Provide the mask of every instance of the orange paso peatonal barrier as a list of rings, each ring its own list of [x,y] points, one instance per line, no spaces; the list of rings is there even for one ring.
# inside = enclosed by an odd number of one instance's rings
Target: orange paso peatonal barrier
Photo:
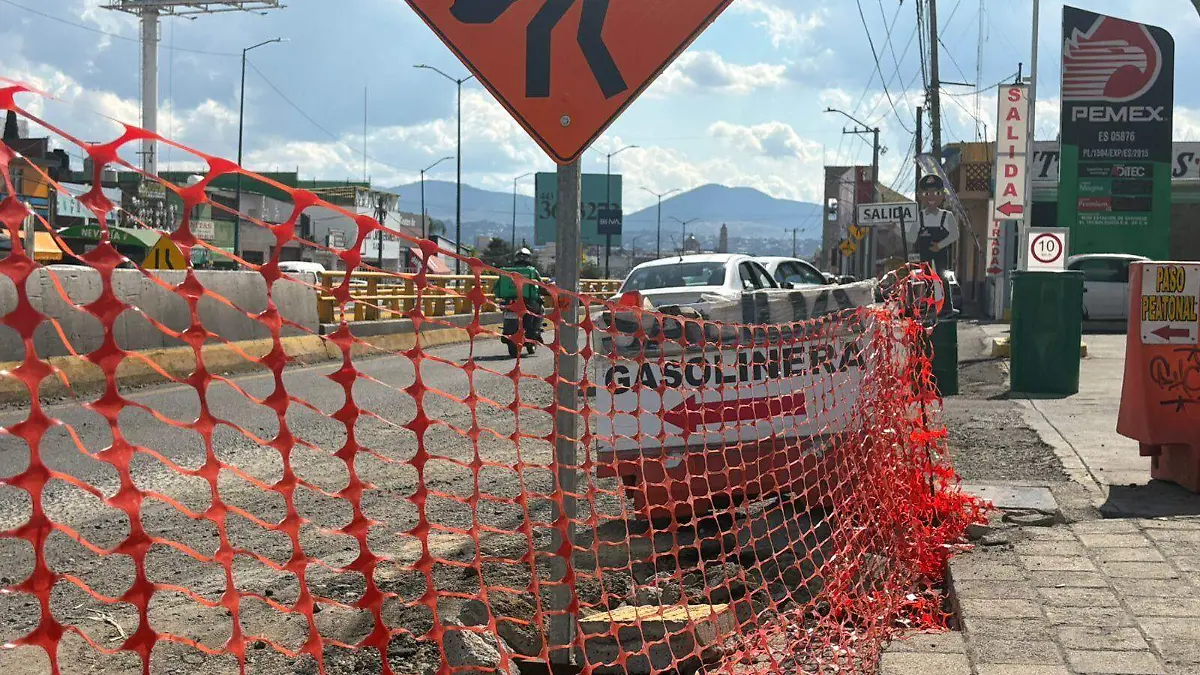
[[[1141,443],[1141,455],[1152,457],[1151,478],[1173,482],[1200,493],[1200,316],[1200,262],[1137,262],[1130,265],[1130,308],[1127,335],[1126,361],[1117,431]]]
[[[883,644],[903,629],[944,627],[943,569],[984,506],[958,491],[954,472],[941,457],[944,440],[927,352],[929,303],[918,272],[901,282],[812,291],[749,293],[740,305],[646,310],[542,286],[549,330],[533,355],[510,359],[497,331],[479,322],[490,303],[481,280],[504,273],[463,257],[473,282],[458,292],[431,287],[429,257],[450,255],[427,241],[410,241],[427,262],[410,281],[415,301],[399,312],[415,326],[411,348],[389,352],[355,334],[347,322],[330,335],[315,335],[281,300],[289,281],[278,270],[283,243],[336,256],[348,271],[342,284],[298,294],[312,300],[319,291],[342,304],[370,302],[350,293],[354,275],[371,271],[360,251],[381,224],[279,184],[292,201],[292,216],[278,225],[244,218],[280,243],[263,264],[238,261],[261,295],[239,301],[206,287],[197,273],[148,271],[122,253],[103,230],[97,247],[83,252],[56,238],[67,260],[86,270],[87,288],[73,286],[80,275],[36,262],[13,236],[31,211],[12,196],[0,203],[0,224],[12,238],[12,252],[0,261],[0,320],[19,345],[19,366],[1,374],[28,387],[28,405],[0,414],[0,673],[93,672],[515,674],[520,663],[572,660],[583,673],[803,673],[872,671]],[[192,350],[196,368],[167,387],[137,390],[122,381],[122,363],[154,364],[152,355],[123,348],[120,325]],[[120,152],[148,134],[131,126],[109,143],[85,144],[29,110],[28,99],[50,99],[16,84],[0,89],[0,105],[94,160],[96,179],[107,166],[133,171]],[[167,234],[190,262],[194,248],[213,246],[193,233],[190,213],[209,200],[211,181],[240,167],[172,143],[185,160],[208,167],[182,186],[144,175],[183,202],[181,222]],[[107,387],[97,396],[42,402],[35,393],[49,377],[71,384],[68,371],[38,353],[47,335],[60,337],[78,360],[103,373]],[[297,224],[310,208],[340,215],[350,229],[343,249],[296,238]],[[321,342],[340,358],[322,367],[295,362],[289,335]],[[206,354],[215,345],[253,365],[255,373],[231,377]],[[461,304],[469,321],[426,315],[426,293]],[[259,326],[269,350],[227,338],[225,325]],[[102,223],[117,213],[98,188],[79,199]],[[7,182],[15,164],[40,171],[6,146],[0,146],[0,171]],[[433,347],[428,330],[454,331],[461,343]],[[26,291],[33,276],[47,279],[48,294]],[[121,213],[124,224],[138,227],[137,214]]]

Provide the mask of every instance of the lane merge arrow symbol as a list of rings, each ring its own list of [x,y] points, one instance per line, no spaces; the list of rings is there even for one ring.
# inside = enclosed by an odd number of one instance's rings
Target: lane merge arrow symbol
[[[699,431],[712,424],[764,420],[780,417],[794,417],[806,414],[806,405],[804,393],[796,392],[778,396],[724,401],[700,402],[700,395],[686,399],[677,406],[664,412],[663,417],[665,422],[679,428],[694,432]]]
[[[1172,326],[1164,326],[1150,333],[1165,341],[1170,341],[1176,338],[1191,338],[1191,330],[1187,328],[1176,328]]]
[[[996,211],[1010,217],[1014,215],[1024,214],[1024,205],[1007,202],[996,208]]]

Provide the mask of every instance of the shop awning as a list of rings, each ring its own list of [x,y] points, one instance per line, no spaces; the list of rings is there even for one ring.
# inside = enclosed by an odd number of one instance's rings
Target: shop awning
[[[448,265],[438,257],[429,257],[428,262],[429,272],[433,274],[451,274],[452,271]],[[411,254],[413,266],[419,268],[423,253],[419,248],[411,247],[409,250]]]
[[[109,241],[115,246],[127,246],[136,247],[148,250],[154,246],[163,235],[158,231],[147,229],[139,229],[114,226],[108,226]],[[87,224],[62,229],[57,233],[61,239],[77,239],[99,241],[101,236],[101,229],[99,225],[93,224]]]
[[[62,260],[63,254],[50,232],[38,231],[34,233],[35,237],[35,243],[34,258],[36,262],[56,262]],[[7,251],[11,251],[11,241],[5,236],[0,243],[0,250]],[[19,237],[24,235],[19,232]]]

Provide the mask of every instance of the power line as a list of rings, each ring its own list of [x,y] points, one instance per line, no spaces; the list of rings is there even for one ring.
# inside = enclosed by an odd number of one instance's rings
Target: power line
[[[939,34],[938,42],[945,50],[945,54],[949,57],[960,77],[965,81],[968,79],[962,69],[957,62],[948,46],[944,43]],[[977,79],[974,86],[978,87],[980,83]]]
[[[6,4],[53,21],[117,39],[140,44],[142,39],[130,37],[52,15],[30,7],[17,3],[12,0],[0,0]],[[159,44],[160,48],[175,51],[214,56],[231,57],[239,56],[238,54],[225,52],[218,52]]]
[[[871,85],[873,84],[876,71],[873,70],[863,91],[854,107],[854,112],[858,113],[870,90]],[[899,14],[899,5],[897,11],[893,16],[891,23],[887,26],[886,33],[885,45],[890,45],[892,41],[893,30]],[[901,61],[905,57],[916,33],[914,30],[900,59]],[[900,68],[899,59],[896,62],[896,68],[891,79],[893,80],[898,73]],[[880,73],[881,82],[883,82],[883,75]]]
[[[866,34],[876,68],[876,70],[879,74],[883,89],[893,113],[901,126],[907,132],[912,133],[897,110],[886,83],[884,77],[878,54],[875,48],[871,32],[866,20],[864,12],[862,7],[861,0],[855,0],[862,25]],[[890,42],[890,29],[887,30],[888,39]],[[897,70],[900,66],[897,62]]]
[[[350,145],[318,122],[293,101],[256,67],[251,61],[247,60],[247,64],[264,82],[270,88],[291,107],[315,127],[321,131],[332,140],[350,151],[357,156],[362,156],[371,161],[383,166],[405,173],[416,173],[410,170],[395,166],[374,157]]]

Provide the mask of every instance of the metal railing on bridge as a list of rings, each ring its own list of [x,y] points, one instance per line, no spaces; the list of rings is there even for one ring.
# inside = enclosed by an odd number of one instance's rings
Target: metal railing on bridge
[[[341,306],[333,291],[343,283],[346,272],[335,271],[319,273],[318,314],[321,323],[335,323],[344,319],[350,321],[370,321],[398,319],[413,311],[420,302],[424,316],[438,317],[470,313],[474,311],[470,295],[481,284],[485,295],[491,302],[483,311],[496,311],[494,288],[498,277],[490,275],[426,275],[425,285],[419,286],[415,280],[418,275],[405,273],[354,272],[351,276],[350,302]],[[581,280],[581,294],[601,298],[610,297],[617,292],[622,284],[622,280]]]

